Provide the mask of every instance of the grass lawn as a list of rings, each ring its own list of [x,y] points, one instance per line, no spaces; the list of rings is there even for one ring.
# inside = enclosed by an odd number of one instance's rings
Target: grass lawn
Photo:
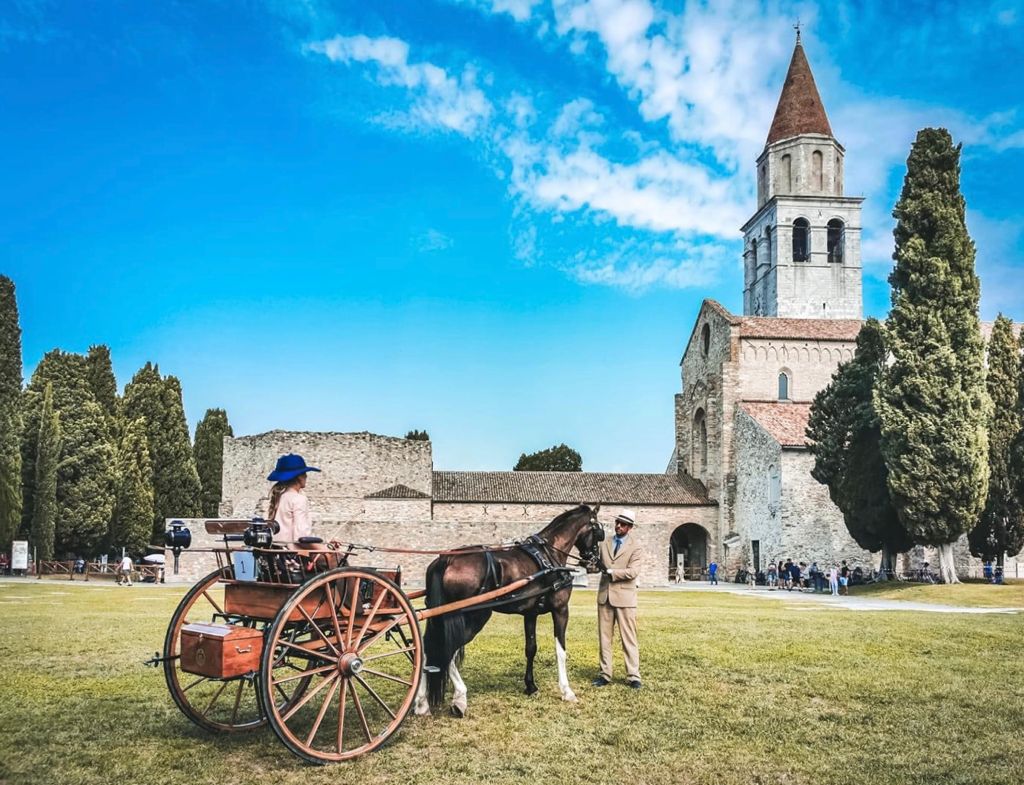
[[[0,782],[172,784],[255,783],[363,785],[373,783],[703,783],[1016,783],[1024,778],[1024,616],[844,611],[723,594],[648,592],[641,597],[640,624],[644,689],[637,694],[618,683],[599,691],[589,686],[597,660],[594,593],[577,593],[569,633],[570,676],[581,701],[573,706],[559,700],[550,625],[542,619],[537,672],[541,693],[529,698],[521,694],[522,640],[520,618],[496,616],[469,649],[463,670],[471,705],[466,719],[410,717],[385,748],[348,764],[312,768],[290,754],[268,728],[230,736],[212,736],[188,723],[168,697],[161,672],[140,665],[161,646],[166,624],[184,589],[30,582],[0,584]]]
[[[851,587],[850,595],[878,598],[915,601],[975,607],[1024,608],[1024,581],[1012,580],[1002,585],[989,584],[981,581],[960,583],[951,585],[890,582]]]

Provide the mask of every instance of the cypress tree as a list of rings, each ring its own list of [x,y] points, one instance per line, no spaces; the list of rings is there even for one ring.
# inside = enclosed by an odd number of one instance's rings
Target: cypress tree
[[[115,376],[113,372],[109,347],[102,345],[92,345],[88,351],[87,358],[88,381],[95,398],[112,424],[117,416],[118,403],[117,398],[117,385]]]
[[[880,422],[874,406],[873,393],[877,379],[885,363],[884,328],[876,319],[868,319],[858,335],[856,352],[852,360],[839,366],[830,384],[816,395],[811,410],[807,431],[815,461],[811,474],[817,480],[828,487],[831,499],[843,514],[846,527],[859,546],[873,552],[882,551],[881,571],[888,576],[895,569],[895,556],[912,545],[901,525],[888,492],[888,472],[882,459]]]
[[[35,370],[25,395],[26,425],[22,448],[26,480],[35,489],[37,447],[42,423],[42,414],[46,385],[52,384],[53,406],[60,416],[62,438],[57,476],[55,540],[55,550],[93,554],[108,533],[114,504],[114,448],[106,416],[96,401],[89,384],[86,357],[53,349],[44,356]],[[26,509],[30,526],[36,501],[33,496],[33,505]]]
[[[889,492],[901,524],[913,543],[938,547],[941,577],[947,582],[957,582],[951,544],[977,524],[988,490],[988,448],[986,430],[989,406],[984,380],[983,348],[977,312],[980,287],[974,268],[974,246],[966,229],[964,200],[959,188],[959,150],[945,129],[920,130],[910,153],[902,194],[895,207],[895,266],[890,278],[893,305],[886,330],[892,361],[882,369],[874,401],[881,424],[881,449],[888,473]]]
[[[50,559],[54,558],[55,530],[57,511],[57,476],[61,447],[61,431],[59,415],[54,409],[52,383],[47,382],[44,389],[35,461],[36,491],[30,535],[40,559]]]
[[[110,539],[113,548],[125,547],[130,553],[141,554],[152,538],[154,514],[154,495],[152,485],[152,471],[147,440],[145,423],[140,419],[129,421],[124,427],[124,434],[119,444],[117,458],[117,478],[116,501]]]
[[[145,425],[152,467],[152,483],[154,498],[153,536],[162,536],[165,517],[194,517],[200,515],[200,486],[182,403],[180,384],[173,376],[162,378],[157,367],[148,362],[126,386],[123,402],[123,413],[125,420],[142,419]]]
[[[1018,347],[1011,320],[1000,314],[995,322],[988,347],[988,360],[986,386],[993,405],[988,431],[989,447],[988,456],[989,482],[988,494],[980,522],[968,535],[972,554],[987,560],[994,560],[1002,565],[1005,552],[1017,553],[1024,542],[1024,513],[1018,500],[1011,473],[1011,447],[1021,428],[1019,408],[1020,362]]]
[[[225,436],[233,436],[233,432],[224,409],[208,409],[195,430],[194,455],[201,486],[201,514],[205,517],[217,517],[222,489],[223,453],[223,440]]]
[[[21,336],[14,283],[10,278],[0,275],[0,547],[6,550],[21,525],[23,505],[22,484],[22,461],[20,447],[22,432],[21,396],[23,379],[22,372]]]

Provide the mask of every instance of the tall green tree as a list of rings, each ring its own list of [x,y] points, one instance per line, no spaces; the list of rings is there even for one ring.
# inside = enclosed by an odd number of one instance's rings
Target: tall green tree
[[[113,371],[109,347],[102,345],[91,345],[89,349],[86,358],[89,385],[97,402],[101,407],[108,418],[112,434],[117,435],[118,425],[117,421],[118,409],[117,382]]]
[[[812,405],[807,431],[811,451],[816,460],[811,475],[827,487],[832,500],[843,514],[846,526],[854,540],[864,549],[874,552],[881,551],[881,571],[888,575],[894,570],[897,553],[909,549],[912,543],[901,525],[888,491],[888,473],[881,454],[881,426],[874,404],[874,389],[886,359],[884,328],[876,319],[867,319],[858,335],[856,352],[850,361],[839,366],[830,384],[817,394]]]
[[[145,424],[152,467],[152,482],[154,494],[153,536],[162,536],[165,519],[169,517],[195,517],[201,515],[200,498],[200,485],[183,408],[180,384],[174,376],[161,377],[158,367],[147,362],[126,386],[122,406],[123,415],[126,421],[141,419]]]
[[[1014,491],[1015,501],[1020,507],[1024,509],[1024,328],[1018,333],[1018,350],[1020,361],[1018,368],[1018,376],[1019,380],[1017,401],[1018,405],[1018,420],[1021,424],[1021,428],[1013,439],[1010,452],[1010,484]]]
[[[563,443],[532,454],[522,454],[514,467],[514,471],[568,471],[577,472],[582,471],[582,459],[579,453]]]
[[[115,549],[123,547],[133,554],[142,554],[152,538],[154,515],[154,494],[152,484],[152,471],[145,423],[139,418],[125,424],[117,455],[117,478],[115,510],[111,529],[110,544]]]
[[[952,544],[977,524],[988,492],[988,445],[986,432],[990,405],[984,381],[983,347],[978,316],[979,282],[974,270],[974,246],[966,229],[964,199],[960,192],[960,151],[944,128],[920,130],[909,155],[903,189],[895,208],[895,266],[890,278],[893,305],[886,329],[891,360],[881,372],[874,402],[881,424],[881,449],[888,471],[889,491],[903,528],[914,543],[937,546],[940,573],[945,582],[957,582]]]
[[[54,408],[52,383],[47,382],[44,389],[35,461],[36,490],[30,534],[31,541],[40,559],[53,559],[55,546],[55,528],[57,516],[57,492],[58,470],[61,448],[61,431],[59,415]]]
[[[26,506],[26,528],[30,527],[35,505],[36,477],[36,458],[46,385],[52,384],[54,409],[59,413],[62,439],[57,477],[57,510],[55,530],[55,550],[92,554],[101,544],[108,534],[114,503],[114,447],[105,413],[95,399],[89,384],[86,357],[56,349],[47,353],[36,367],[25,394],[26,426],[22,442],[23,474],[27,498],[31,489],[32,504]]]
[[[1011,320],[1000,314],[996,319],[989,342],[986,386],[993,405],[988,431],[989,447],[988,457],[989,473],[989,487],[985,506],[979,524],[968,534],[972,553],[986,560],[994,560],[1002,566],[1005,553],[1016,554],[1024,544],[1024,511],[1018,498],[1011,466],[1011,448],[1021,429],[1020,402],[1021,364],[1018,345]]]
[[[218,408],[206,410],[204,417],[196,427],[194,443],[194,455],[201,486],[201,507],[203,517],[217,517],[222,490],[223,457],[224,437],[234,435],[225,410]]]
[[[22,434],[22,419],[21,400],[23,379],[21,337],[14,282],[9,278],[0,274],[0,547],[6,550],[21,525],[23,506],[22,483],[22,463],[20,445]]]

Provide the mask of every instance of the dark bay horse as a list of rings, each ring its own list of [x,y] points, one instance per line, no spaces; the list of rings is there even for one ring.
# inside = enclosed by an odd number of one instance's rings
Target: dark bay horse
[[[537,650],[536,623],[539,614],[552,614],[561,695],[566,702],[577,700],[567,678],[565,640],[572,580],[565,563],[575,547],[587,569],[596,569],[599,544],[605,534],[596,517],[600,507],[580,506],[559,515],[544,529],[516,545],[496,549],[471,547],[441,556],[429,565],[426,575],[426,607],[434,607],[480,595],[529,576],[535,576],[535,580],[505,597],[457,612],[427,619],[424,642],[427,664],[426,678],[422,680],[415,707],[416,714],[426,714],[443,703],[448,680],[455,686],[451,713],[462,717],[467,709],[466,687],[458,671],[456,656],[481,630],[493,612],[521,614],[524,618],[526,664],[525,693],[530,694],[537,692],[533,671],[534,658]]]

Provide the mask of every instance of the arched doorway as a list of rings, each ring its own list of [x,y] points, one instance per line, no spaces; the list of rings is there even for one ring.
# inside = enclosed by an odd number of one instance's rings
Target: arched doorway
[[[676,528],[671,535],[669,553],[669,580],[677,580],[677,566],[681,556],[685,565],[685,579],[690,580],[698,579],[705,570],[707,565],[708,547],[708,531],[698,524],[688,523]]]

